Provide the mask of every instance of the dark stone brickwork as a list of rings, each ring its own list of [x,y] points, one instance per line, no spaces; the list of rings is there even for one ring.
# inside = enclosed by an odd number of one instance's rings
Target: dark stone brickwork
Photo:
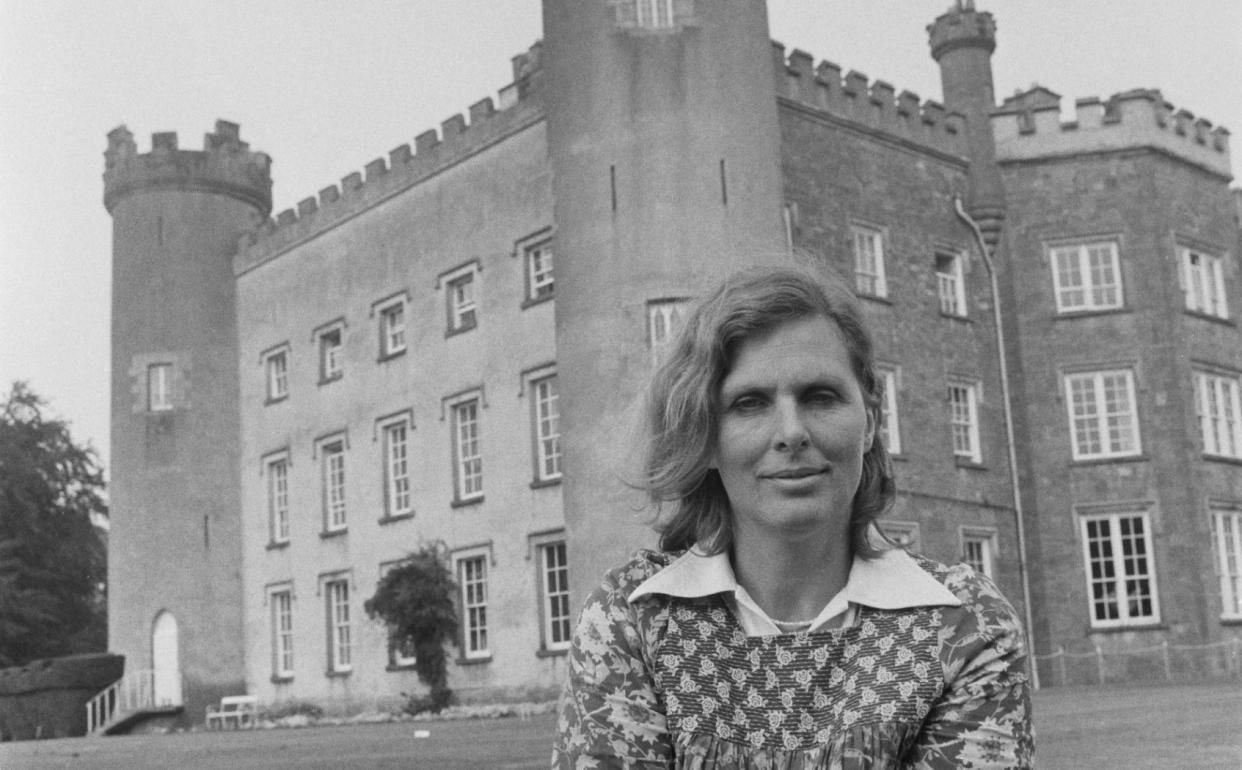
[[[992,529],[998,533],[998,578],[1007,595],[1020,604],[1021,590],[1016,561],[1016,536],[1009,490],[1003,417],[988,278],[967,229],[953,214],[953,196],[965,191],[967,164],[962,157],[904,146],[892,135],[785,102],[781,103],[782,155],[786,202],[796,210],[794,246],[827,261],[852,281],[853,261],[850,226],[857,223],[879,228],[884,234],[888,298],[863,300],[875,339],[877,360],[898,369],[898,405],[902,451],[895,461],[900,495],[889,520],[918,523],[920,546],[929,557],[951,562],[959,561],[961,528]],[[954,460],[946,389],[951,378],[975,380],[982,386],[980,408],[982,464],[967,467]],[[940,312],[935,269],[935,251],[948,248],[966,254],[966,319],[948,317]]]
[[[1207,364],[1237,373],[1242,367],[1242,341],[1234,320],[1215,320],[1185,312],[1179,276],[1178,245],[1194,245],[1223,256],[1238,237],[1226,180],[1157,151],[1136,149],[1003,165],[1008,204],[1007,244],[1020,336],[1020,381],[1015,390],[1028,418],[1021,434],[1028,463],[1025,505],[1038,512],[1038,527],[1030,530],[1034,550],[1041,555],[1035,590],[1037,633],[1049,650],[1063,644],[1068,651],[1160,644],[1201,644],[1222,639],[1219,592],[1209,547],[1208,500],[1242,502],[1242,464],[1204,459],[1193,395],[1193,372]],[[1099,504],[1148,513],[1161,618],[1151,630],[1092,630],[1079,517]],[[1143,451],[1138,457],[1099,462],[1074,462],[1063,379],[1067,370],[1132,368]],[[1124,297],[1122,309],[1091,314],[1057,315],[1048,246],[1068,240],[1106,238],[1118,242]],[[1236,266],[1226,264],[1226,290],[1236,313],[1238,298]]]

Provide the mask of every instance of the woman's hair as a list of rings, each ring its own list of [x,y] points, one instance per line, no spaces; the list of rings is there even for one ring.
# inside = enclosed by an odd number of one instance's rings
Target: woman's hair
[[[676,513],[656,524],[662,550],[679,552],[697,543],[710,554],[725,551],[732,542],[730,504],[718,472],[710,467],[719,429],[718,389],[731,368],[741,344],[790,321],[821,317],[836,325],[842,337],[867,410],[878,429],[881,418],[882,385],[875,372],[871,340],[854,295],[839,279],[821,279],[793,268],[754,268],[731,275],[690,313],[665,359],[653,374],[646,395],[641,487],[657,505],[675,501]],[[849,521],[853,553],[870,558],[878,553],[869,536],[871,525],[891,504],[896,493],[892,465],[877,428],[871,447],[863,456],[861,477]]]

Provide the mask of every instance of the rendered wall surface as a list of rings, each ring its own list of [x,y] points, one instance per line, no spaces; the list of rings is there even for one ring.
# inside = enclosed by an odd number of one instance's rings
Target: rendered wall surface
[[[374,593],[381,567],[432,541],[443,540],[451,550],[477,546],[488,555],[490,661],[450,666],[450,685],[460,697],[550,697],[562,679],[564,655],[541,655],[536,544],[529,537],[563,528],[560,485],[532,486],[531,391],[522,373],[557,364],[552,322],[557,299],[524,306],[523,239],[551,235],[551,207],[544,124],[538,121],[394,196],[272,258],[245,269],[238,278],[241,344],[242,492],[244,514],[247,689],[265,701],[304,699],[339,706],[401,702],[401,693],[423,691],[412,669],[388,670],[386,627],[365,617],[362,603]],[[483,501],[454,507],[450,398],[472,388],[479,394],[484,494]],[[377,419],[407,411],[412,415],[409,443],[414,515],[386,522],[382,441]],[[347,532],[325,536],[322,474],[315,439],[334,432],[345,438]],[[353,671],[329,677],[324,577],[347,576],[350,588]],[[290,536],[287,546],[271,547],[264,457],[285,450],[290,462]],[[268,591],[275,585],[293,590],[294,674],[289,681],[272,682],[272,619]],[[443,272],[476,262],[477,327],[447,335],[447,300]],[[407,291],[406,353],[379,361],[376,302]],[[343,377],[321,384],[313,330],[336,319],[343,320]],[[267,404],[261,352],[281,343],[289,345],[289,398]]]
[[[243,688],[239,471],[240,440],[237,395],[237,342],[231,255],[240,234],[256,225],[263,213],[254,202],[219,187],[240,171],[227,163],[238,157],[248,174],[253,162],[259,174],[252,187],[259,198],[266,190],[266,156],[252,158],[236,140],[236,127],[223,124],[207,140],[227,143],[201,152],[177,151],[175,135],[159,135],[151,155],[135,156],[132,140],[123,128],[110,135],[107,203],[113,218],[112,415],[109,560],[109,647],[125,656],[130,670],[152,669],[152,624],[161,611],[172,612],[179,627],[179,660],[187,715],[200,715],[206,704]],[[148,366],[171,364],[170,409],[152,410],[148,392]]]
[[[560,261],[558,265],[557,347],[564,378],[565,501],[575,601],[580,601],[605,569],[622,563],[635,547],[656,541],[640,513],[643,498],[626,487],[628,440],[637,395],[652,366],[646,314],[649,300],[695,297],[738,267],[789,260],[780,228],[780,155],[765,5],[739,0],[680,4],[674,25],[652,31],[628,26],[621,5],[600,0],[545,0],[543,6],[549,145]]]

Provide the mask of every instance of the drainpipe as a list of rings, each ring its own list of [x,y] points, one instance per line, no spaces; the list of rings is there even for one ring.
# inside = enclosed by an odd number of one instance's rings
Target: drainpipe
[[[1039,689],[1038,669],[1034,659],[1035,653],[1029,572],[1028,568],[1024,518],[1020,491],[1014,426],[998,280],[990,249],[979,225],[965,210],[960,195],[954,195],[954,206],[957,216],[970,227],[973,233],[989,277],[1001,382],[1003,406],[1006,430],[1006,444],[1018,543],[1019,566],[1023,597],[1025,634],[1028,651],[1028,670],[1034,691]]]

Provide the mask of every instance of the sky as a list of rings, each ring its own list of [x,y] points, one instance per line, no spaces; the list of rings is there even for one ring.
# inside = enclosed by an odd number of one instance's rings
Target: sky
[[[242,140],[273,157],[274,214],[363,166],[511,82],[510,60],[542,35],[540,0],[214,0],[194,3],[177,0],[0,0],[0,248],[0,389],[25,379],[69,425],[76,440],[96,447],[106,467],[109,435],[111,222],[101,202],[105,133],[125,123],[145,154],[153,132],[177,131],[182,149],[202,149],[202,138],[220,118],[240,123]],[[1074,100],[1142,87],[1160,88],[1167,101],[1234,131],[1234,174],[1242,154],[1242,0],[977,0],[978,9],[993,12],[999,32],[993,67],[997,100],[1038,82],[1063,96],[1063,111],[1072,114]],[[926,25],[950,6],[950,0],[768,0],[771,37],[787,45],[929,99],[940,99],[939,73],[928,52]]]

